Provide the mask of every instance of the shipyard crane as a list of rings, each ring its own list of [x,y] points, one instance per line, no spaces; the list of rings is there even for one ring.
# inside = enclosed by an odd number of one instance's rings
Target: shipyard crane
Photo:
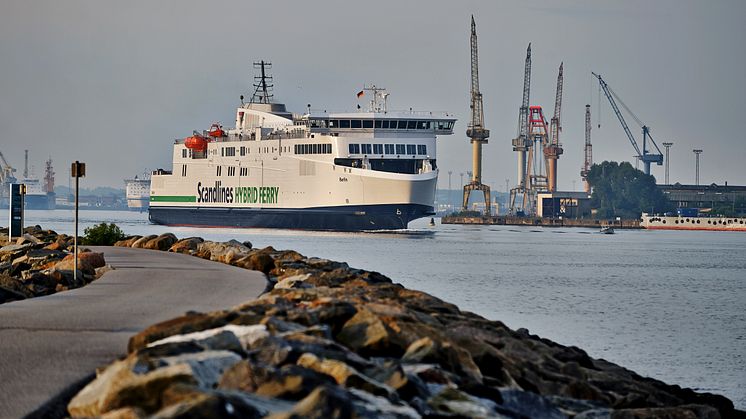
[[[484,128],[484,119],[482,95],[479,90],[478,65],[478,52],[476,28],[473,14],[471,20],[471,34],[470,38],[471,56],[471,120],[468,125],[466,134],[470,139],[472,145],[473,155],[473,169],[470,175],[471,180],[468,184],[463,186],[463,201],[462,210],[466,211],[471,191],[478,190],[483,192],[485,203],[485,211],[486,215],[491,215],[490,202],[490,187],[481,182],[481,171],[482,145],[488,143],[489,131]]]
[[[526,168],[526,157],[527,149],[531,146],[531,142],[528,138],[529,105],[530,97],[531,65],[531,44],[529,43],[526,56],[524,70],[524,80],[521,107],[519,108],[518,129],[517,136],[512,142],[513,146],[513,150],[518,152],[518,184],[523,185],[527,175]]]
[[[525,202],[525,196],[528,192],[527,181],[528,181],[527,162],[527,151],[531,148],[532,142],[528,137],[529,108],[530,92],[531,68],[531,43],[528,44],[524,68],[524,80],[521,105],[519,111],[517,137],[512,140],[513,150],[518,153],[518,178],[517,187],[510,190],[510,213],[514,214],[518,213],[515,203],[517,193],[523,193]],[[521,210],[525,210],[525,205]]]
[[[602,89],[621,124],[629,140],[637,153],[637,159],[644,163],[644,173],[650,176],[650,164],[655,163],[659,166],[663,164],[663,154],[651,136],[649,131],[649,127],[642,122],[624,103],[618,96],[598,74],[591,72],[597,78]],[[643,136],[642,141],[642,150],[639,146],[631,132],[621,112],[616,103],[615,98],[641,127]],[[658,152],[656,153],[650,152],[647,148],[648,138]]]
[[[546,160],[547,170],[547,178],[548,190],[552,192],[556,191],[557,185],[557,165],[559,156],[563,154],[563,149],[559,142],[559,137],[561,130],[561,111],[563,88],[563,63],[560,64],[557,81],[554,114],[551,120],[549,144],[544,147],[544,155]]]
[[[2,162],[2,166],[0,172],[0,182],[4,185],[17,182],[17,179],[12,174],[17,170],[11,167],[0,150],[0,159]]]
[[[586,193],[591,193],[591,188],[588,180],[588,176],[592,163],[591,127],[591,122],[590,105],[587,103],[585,114],[585,136],[584,159],[584,165],[580,172],[581,178],[584,183],[584,189]]]

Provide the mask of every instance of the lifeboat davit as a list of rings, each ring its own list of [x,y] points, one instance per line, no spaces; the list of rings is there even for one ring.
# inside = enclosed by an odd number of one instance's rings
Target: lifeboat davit
[[[215,138],[224,137],[226,136],[225,132],[222,128],[218,123],[213,123],[208,133],[209,136]]]
[[[187,148],[196,151],[205,151],[207,148],[208,140],[203,137],[198,135],[194,135],[185,139],[184,143]]]

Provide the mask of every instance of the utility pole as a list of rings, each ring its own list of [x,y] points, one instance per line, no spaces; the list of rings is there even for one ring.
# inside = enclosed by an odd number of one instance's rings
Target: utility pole
[[[668,185],[670,184],[669,179],[669,152],[670,148],[673,144],[673,142],[663,142],[662,144],[665,148],[665,184]]]
[[[695,154],[695,185],[699,186],[700,178],[700,154],[704,151],[701,149],[693,149],[693,153]]]
[[[591,168],[592,164],[591,124],[591,119],[590,106],[588,103],[585,107],[585,136],[584,159],[584,163],[580,173],[584,186],[584,191],[587,193],[591,193],[591,188],[587,178]]]
[[[79,208],[79,178],[85,176],[85,164],[78,161],[75,161],[71,166],[71,176],[75,178],[75,211],[74,246],[74,266],[73,277],[75,286],[78,286],[77,282],[78,260],[78,236],[79,216],[78,212]]]
[[[448,173],[448,202],[452,209],[453,209],[453,205],[451,193],[452,188],[451,187],[451,180],[452,170],[449,170]]]

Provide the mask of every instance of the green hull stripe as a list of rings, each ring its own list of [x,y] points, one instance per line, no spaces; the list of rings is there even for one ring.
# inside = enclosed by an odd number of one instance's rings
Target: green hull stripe
[[[196,196],[151,196],[150,199],[151,202],[196,202]]]

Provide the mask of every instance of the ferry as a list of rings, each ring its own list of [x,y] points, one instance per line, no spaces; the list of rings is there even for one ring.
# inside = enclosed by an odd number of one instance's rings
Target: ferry
[[[148,210],[150,189],[150,175],[147,173],[141,177],[136,175],[134,178],[124,180],[126,188],[126,197],[128,209],[131,211],[136,211],[143,212]]]
[[[684,215],[680,214],[672,215],[654,215],[642,213],[641,226],[646,229],[657,230],[698,230],[721,231],[746,231],[746,217],[727,217],[692,215]]]
[[[176,226],[283,228],[287,229],[352,231],[405,229],[412,220],[433,215],[437,177],[437,136],[452,134],[456,119],[447,113],[407,111],[388,111],[387,104],[389,95],[385,89],[374,86],[366,87],[357,94],[358,99],[368,94],[370,101],[367,109],[338,113],[308,109],[302,114],[289,113],[284,105],[273,101],[271,77],[265,74],[270,64],[263,61],[254,65],[262,71],[254,84],[255,90],[249,103],[242,103],[235,111],[235,128],[226,129],[217,123],[209,129],[174,141],[172,170],[158,169],[151,174],[149,217],[152,223]]]

